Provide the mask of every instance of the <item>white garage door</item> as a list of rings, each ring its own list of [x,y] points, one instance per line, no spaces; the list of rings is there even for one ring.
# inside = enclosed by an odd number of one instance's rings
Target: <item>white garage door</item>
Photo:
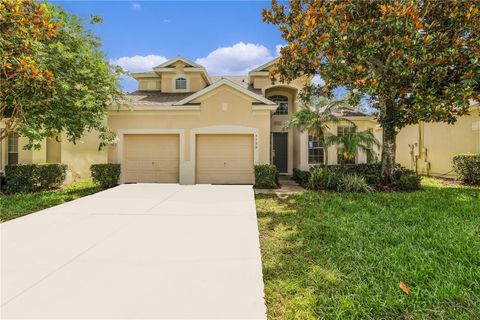
[[[179,180],[179,136],[167,134],[134,134],[130,135],[125,135],[124,141],[124,179],[126,183],[133,182],[177,183]]]
[[[238,135],[230,134],[204,134],[197,135],[196,146],[196,183],[221,184],[254,184],[254,166],[253,135],[247,134]]]

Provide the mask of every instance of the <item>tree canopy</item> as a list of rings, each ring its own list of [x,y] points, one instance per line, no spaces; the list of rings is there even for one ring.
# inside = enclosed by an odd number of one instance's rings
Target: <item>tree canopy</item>
[[[395,160],[396,136],[399,130],[409,124],[437,121],[454,123],[457,117],[467,113],[472,99],[478,100],[480,96],[480,0],[460,1],[412,0],[354,0],[338,1],[316,0],[291,0],[288,5],[280,4],[273,0],[271,9],[263,10],[264,21],[278,25],[288,45],[281,49],[281,56],[277,64],[275,77],[286,82],[303,75],[320,75],[325,84],[307,86],[303,96],[321,95],[332,96],[333,89],[344,85],[352,94],[352,103],[356,103],[363,96],[370,97],[371,105],[379,110],[379,122],[383,128],[382,174],[386,183],[392,180]]]
[[[26,147],[38,147],[41,140],[58,135],[62,131],[70,141],[75,142],[87,131],[98,130],[103,144],[110,142],[115,137],[105,124],[108,106],[123,97],[119,81],[122,69],[111,67],[104,58],[100,40],[89,30],[84,27],[84,21],[75,16],[64,11],[61,7],[34,0],[15,1],[7,0],[0,0],[1,61],[0,92],[0,120],[4,121],[6,126],[3,137],[10,132],[17,132],[28,138],[30,142]]]

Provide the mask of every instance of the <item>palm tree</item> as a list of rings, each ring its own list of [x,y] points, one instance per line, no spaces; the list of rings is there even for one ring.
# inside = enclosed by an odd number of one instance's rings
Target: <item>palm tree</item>
[[[344,134],[335,135],[331,134],[327,134],[324,139],[325,145],[327,147],[332,145],[336,145],[340,147],[341,165],[344,165],[346,161],[355,160],[358,149],[366,153],[368,159],[372,159],[376,158],[373,146],[374,147],[380,148],[380,143],[375,137],[371,131],[365,130],[366,131],[348,133]]]
[[[343,107],[349,107],[347,100],[347,98],[342,98],[334,100],[330,100],[325,98],[319,98],[312,102],[311,106],[305,105],[301,110],[294,112],[289,120],[285,122],[284,127],[285,129],[296,128],[302,132],[307,131],[309,135],[317,139],[325,146],[325,138],[329,129],[329,124],[338,123],[344,121],[348,122],[354,125],[353,122],[334,113],[336,107],[342,106]],[[328,153],[325,149],[324,153],[325,155],[325,164],[328,164]]]

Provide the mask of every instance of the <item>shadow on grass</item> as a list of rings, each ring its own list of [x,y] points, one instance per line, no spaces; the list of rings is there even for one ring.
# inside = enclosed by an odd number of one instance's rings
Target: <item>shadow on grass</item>
[[[360,318],[389,319],[454,318],[473,319],[480,314],[480,188],[426,186],[423,191],[413,193],[333,194],[323,194],[308,192],[280,198],[274,195],[257,195],[257,208],[261,238],[263,267],[268,314],[270,319]],[[407,295],[399,287],[399,281],[405,282],[412,291]]]

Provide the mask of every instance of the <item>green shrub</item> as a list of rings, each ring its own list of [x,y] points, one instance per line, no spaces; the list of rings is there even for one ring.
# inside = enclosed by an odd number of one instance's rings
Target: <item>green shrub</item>
[[[381,185],[381,178],[379,173],[377,174],[369,174],[363,175],[363,177],[368,185],[375,187],[377,187]]]
[[[255,165],[255,188],[276,188],[278,185],[279,174],[276,166],[268,164],[262,165]]]
[[[339,172],[325,168],[313,169],[310,175],[308,182],[308,188],[314,190],[336,190],[340,182],[342,174]]]
[[[416,191],[421,189],[421,178],[418,174],[405,172],[399,178],[396,182],[396,185],[399,191]]]
[[[375,190],[366,182],[365,178],[355,174],[344,174],[340,176],[337,187],[337,191],[342,192],[365,192],[369,193]]]
[[[307,187],[310,176],[310,171],[305,171],[295,168],[293,170],[293,177],[292,175],[293,180],[297,182],[300,185],[304,187]]]
[[[361,176],[372,175],[376,175],[380,176],[381,169],[381,165],[378,163],[368,163],[370,164],[364,163],[366,164],[358,164],[339,166],[341,165],[329,165],[328,168],[332,170],[339,171],[344,172],[342,173],[355,174]]]
[[[325,190],[343,192],[371,192],[375,190],[386,190],[382,185],[381,180],[380,165],[376,164],[359,164],[357,165],[320,167],[312,170],[308,181],[307,188],[315,190]],[[413,171],[397,166],[394,175],[395,181],[393,185],[393,190],[406,191],[413,191],[421,189],[420,176]],[[387,189],[392,191],[392,188]]]
[[[95,164],[91,165],[90,169],[92,178],[95,183],[99,185],[103,188],[109,188],[113,187],[117,185],[120,177],[120,164],[103,163],[105,164]]]
[[[40,190],[46,190],[51,189],[60,186],[64,182],[66,177],[67,165],[63,164],[55,163],[47,163],[45,164],[39,164],[37,167],[37,177]]]
[[[53,164],[29,164],[7,165],[5,170],[6,180],[6,193],[27,193],[48,190],[60,186],[65,179],[67,166],[63,164],[51,163]]]
[[[458,176],[460,180],[467,184],[476,185],[480,185],[480,154],[461,154],[454,156],[453,161],[453,165],[454,169]]]
[[[35,192],[37,188],[36,183],[36,171],[37,165],[33,164],[20,164],[16,165],[8,165],[5,167],[6,187],[6,193],[26,193]]]

